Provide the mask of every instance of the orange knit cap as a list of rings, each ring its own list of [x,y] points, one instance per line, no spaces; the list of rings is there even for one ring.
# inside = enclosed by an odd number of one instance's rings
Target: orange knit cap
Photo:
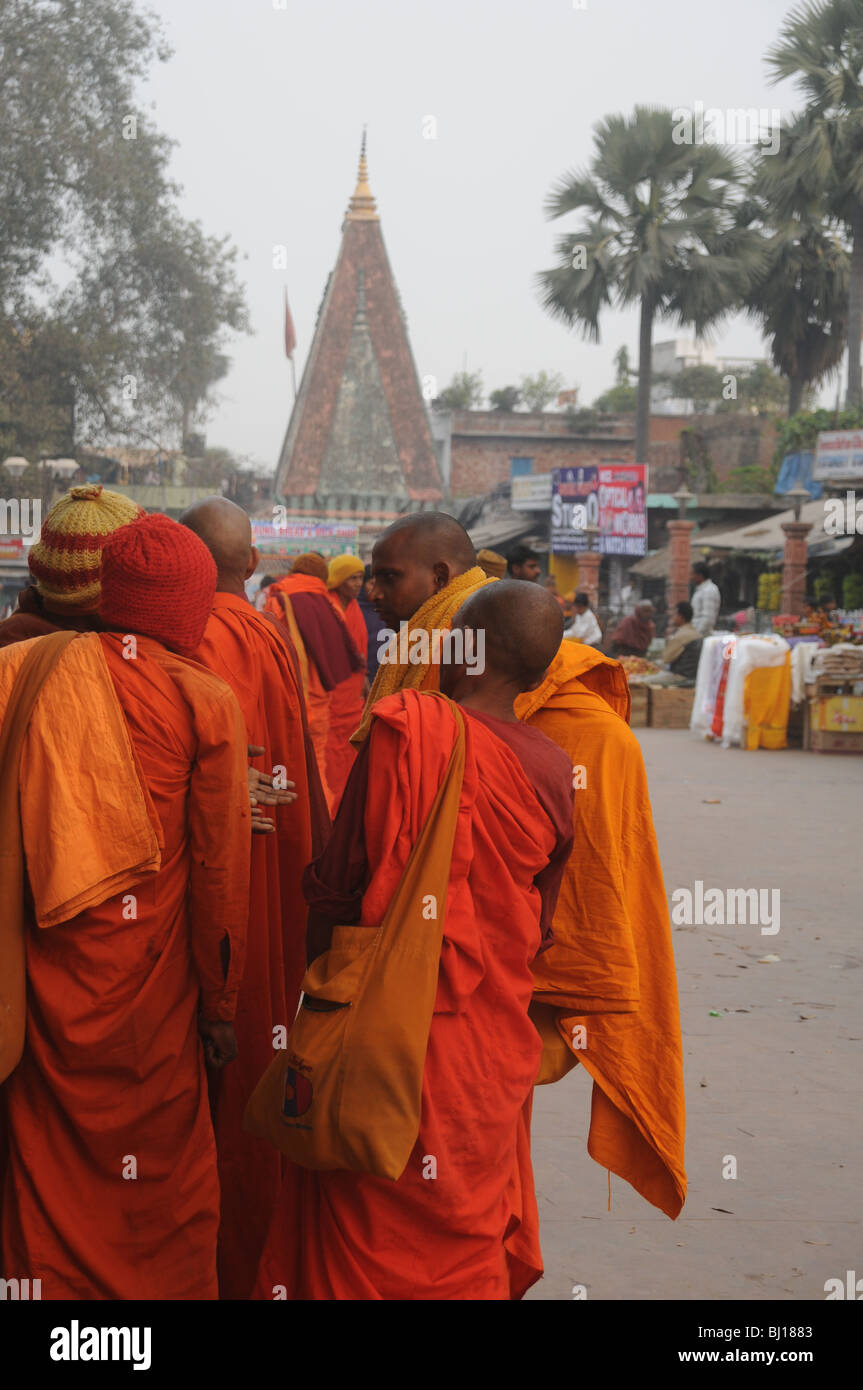
[[[201,643],[216,591],[217,569],[209,549],[193,531],[164,515],[156,513],[146,516],[129,527],[121,528],[106,541],[102,552],[100,614],[111,629],[149,636],[182,655],[191,655]]]
[[[52,507],[42,526],[40,538],[29,551],[28,565],[45,606],[50,611],[96,612],[99,602],[99,571],[102,547],[105,537],[145,514],[143,509],[124,495],[104,489],[100,483],[74,487]]]
[[[314,553],[305,553],[297,557],[293,563],[291,573],[302,574],[320,579],[326,583],[328,577],[328,569],[327,562],[320,556]]]

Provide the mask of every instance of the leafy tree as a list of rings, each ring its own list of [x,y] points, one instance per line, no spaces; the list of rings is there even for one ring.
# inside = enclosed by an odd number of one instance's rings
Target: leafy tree
[[[36,453],[54,451],[58,409],[74,429],[74,441],[119,438],[168,446],[182,442],[211,406],[214,386],[227,372],[226,334],[248,328],[243,293],[236,278],[236,256],[226,239],[207,238],[198,224],[181,219],[175,205],[177,189],[167,173],[171,145],[136,104],[136,87],[153,63],[169,56],[154,18],[122,0],[5,0],[0,13],[0,361],[0,429],[7,445],[14,439]]]
[[[777,471],[783,459],[787,454],[811,451],[816,447],[818,433],[825,431],[857,430],[863,428],[863,407],[836,411],[831,409],[821,408],[811,411],[802,411],[785,421],[778,427],[774,463]]]
[[[44,272],[46,257],[70,252],[80,256],[117,225],[144,227],[153,210],[173,189],[166,172],[171,144],[155,130],[135,101],[135,87],[155,60],[165,60],[170,54],[152,18],[121,0],[5,0],[0,13],[0,269],[0,303],[5,309]]]
[[[628,385],[630,377],[633,373],[630,365],[629,352],[627,347],[623,345],[618,350],[614,358],[616,373],[616,385]]]
[[[567,411],[565,416],[567,427],[574,433],[588,432],[596,428],[599,422],[599,415],[596,408],[583,407],[578,409],[571,409]]]
[[[782,162],[789,158],[788,144],[783,144],[774,156],[763,156],[755,168],[751,200],[742,212],[750,225],[757,225],[765,238],[766,262],[744,299],[748,315],[758,321],[770,343],[772,362],[787,380],[787,414],[795,415],[804,403],[807,389],[817,384],[839,365],[846,342],[850,267],[848,253],[837,230],[820,211],[777,215],[768,192],[775,180],[772,159]],[[785,170],[785,179],[794,175]]]
[[[631,414],[635,412],[637,403],[637,387],[624,382],[619,382],[601,395],[594,402],[593,409],[604,414]]]
[[[484,395],[481,372],[462,371],[455,374],[449,384],[432,403],[435,408],[444,410],[480,408]]]
[[[704,413],[721,400],[723,387],[723,372],[707,363],[696,363],[681,369],[678,373],[655,374],[654,381],[667,387],[670,398],[691,402],[696,413]]]
[[[810,0],[791,12],[767,57],[773,82],[795,77],[806,99],[806,107],[781,132],[779,157],[765,161],[760,180],[777,216],[784,218],[797,214],[812,219],[824,210],[847,230],[851,243],[847,322],[848,350],[847,407],[855,407],[863,402],[861,379],[861,335],[863,331],[863,8],[858,0]]]
[[[513,412],[521,402],[521,392],[518,386],[506,386],[490,393],[489,400],[492,409],[504,412]]]
[[[558,265],[538,276],[544,307],[554,316],[579,329],[585,337],[598,342],[601,311],[612,304],[640,306],[638,389],[636,419],[636,458],[647,458],[653,324],[663,317],[701,333],[739,303],[762,259],[756,234],[735,222],[734,205],[739,169],[730,155],[718,146],[677,143],[671,111],[637,106],[632,116],[612,115],[595,126],[594,153],[589,169],[565,175],[554,188],[545,206],[552,220],[578,210],[585,216],[581,227],[557,240]]]
[[[563,388],[564,380],[560,374],[547,372],[543,370],[533,376],[524,376],[521,381],[521,397],[527,409],[536,412],[542,412],[554,400]]]
[[[73,327],[79,350],[77,377],[80,431],[88,438],[130,438],[164,447],[186,447],[189,436],[204,421],[218,382],[226,373],[230,362],[224,350],[226,334],[249,328],[244,295],[236,277],[236,253],[226,239],[207,237],[199,225],[168,213],[144,236],[110,254],[83,274],[78,285],[63,298],[64,316]]]

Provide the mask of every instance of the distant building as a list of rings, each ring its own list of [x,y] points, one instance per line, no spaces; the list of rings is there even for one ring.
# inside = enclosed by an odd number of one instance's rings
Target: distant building
[[[357,184],[345,217],[338,259],[326,285],[315,332],[277,466],[274,487],[276,500],[284,503],[290,516],[328,521],[358,520],[361,551],[393,520],[406,512],[437,509],[443,497],[442,480],[401,305],[383,240],[378,212],[368,182],[364,135]]]
[[[717,357],[713,347],[702,342],[679,338],[670,341],[655,343],[652,348],[651,363],[653,381],[651,389],[651,413],[665,415],[683,415],[695,413],[695,403],[690,399],[675,395],[673,386],[666,382],[656,380],[661,376],[676,376],[686,369],[696,366],[709,366],[724,374],[742,374],[751,370],[757,363],[758,359]]]

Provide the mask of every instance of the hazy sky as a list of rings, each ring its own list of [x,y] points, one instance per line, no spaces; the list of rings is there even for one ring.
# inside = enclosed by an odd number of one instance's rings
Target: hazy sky
[[[287,284],[297,332],[299,374],[309,347],[325,281],[337,255],[342,217],[354,185],[362,124],[367,121],[370,182],[405,310],[420,376],[433,375],[442,388],[462,365],[481,371],[487,392],[544,368],[561,372],[587,405],[613,381],[613,355],[623,343],[637,356],[637,313],[609,311],[601,324],[602,343],[590,345],[542,312],[533,283],[534,273],[553,264],[553,240],[578,217],[547,223],[542,202],[556,178],[590,160],[593,122],[638,104],[791,110],[798,103],[792,84],[769,87],[763,56],[792,6],[782,0],[722,0],[714,4],[659,0],[219,0],[150,0],[176,53],[154,74],[147,93],[161,129],[178,141],[172,170],[184,186],[183,208],[212,234],[229,234],[240,249],[254,332],[232,345],[233,366],[207,431],[208,443],[224,445],[266,467],[274,467],[291,407],[290,370],[282,348],[283,286]],[[721,329],[716,344],[728,356],[763,355],[759,332],[750,322],[736,317]],[[273,246],[287,246],[288,271],[273,269]],[[655,342],[679,332],[659,323]]]

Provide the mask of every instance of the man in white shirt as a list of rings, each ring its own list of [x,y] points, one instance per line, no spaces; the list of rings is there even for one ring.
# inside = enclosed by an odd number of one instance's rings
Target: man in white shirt
[[[720,592],[716,584],[710,579],[707,565],[702,562],[698,562],[692,566],[691,580],[695,586],[691,602],[693,611],[692,624],[703,639],[714,631],[719,614],[721,602]]]
[[[589,646],[597,646],[602,640],[602,631],[595,614],[591,607],[588,593],[582,592],[575,595],[573,606],[574,620],[571,627],[564,632],[565,637],[582,643]]]

